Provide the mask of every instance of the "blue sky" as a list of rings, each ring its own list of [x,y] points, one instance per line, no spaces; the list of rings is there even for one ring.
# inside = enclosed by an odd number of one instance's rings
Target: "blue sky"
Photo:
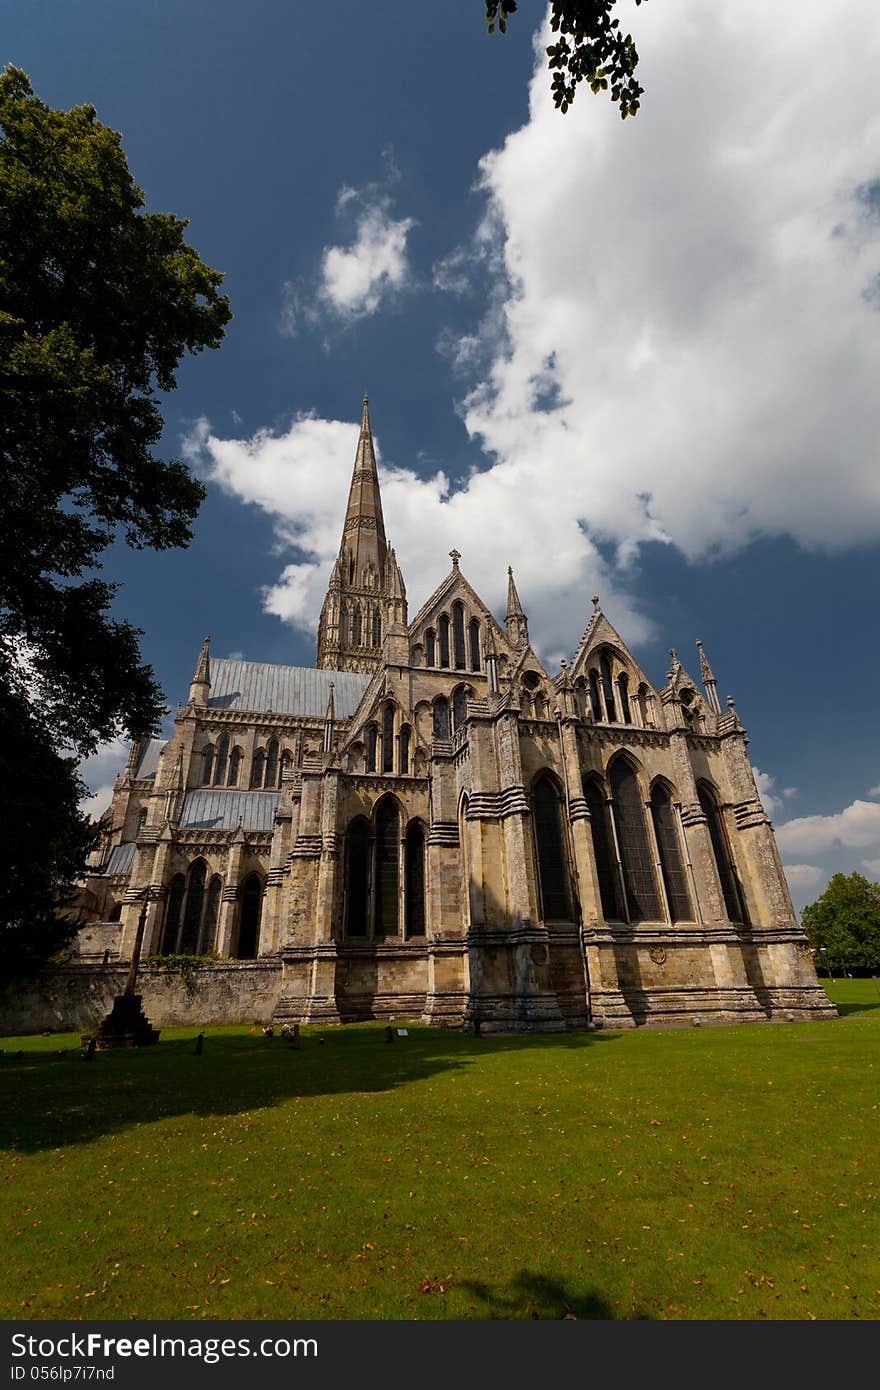
[[[837,868],[880,877],[880,771],[874,722],[878,681],[877,578],[880,553],[880,134],[875,91],[880,45],[873,4],[852,0],[832,14],[817,0],[729,0],[621,5],[642,53],[643,110],[623,124],[608,101],[581,92],[567,117],[554,111],[533,41],[544,11],[525,0],[504,38],[485,35],[480,0],[442,6],[156,1],[141,8],[105,0],[1,2],[4,59],[25,68],[41,98],[60,108],[89,101],[116,130],[149,206],[190,218],[189,240],[225,277],[235,316],[222,349],[185,362],[166,408],[165,451],[188,457],[210,488],[190,550],[162,556],[113,549],[105,571],[123,584],[117,607],[145,631],[143,646],[173,706],[183,697],[205,631],[216,654],[307,665],[314,661],[314,623],[340,527],[363,390],[368,390],[382,465],[387,530],[407,576],[411,613],[446,573],[453,544],[468,578],[501,615],[511,561],[535,642],[549,661],[574,651],[594,593],[659,685],[674,646],[690,670],[702,637],[724,694],[735,695],[798,905],[813,899]],[[85,769],[100,802],[120,750],[108,749]]]

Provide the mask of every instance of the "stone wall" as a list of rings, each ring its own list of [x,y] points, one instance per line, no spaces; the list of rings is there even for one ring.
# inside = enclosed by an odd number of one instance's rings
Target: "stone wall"
[[[177,971],[143,967],[137,981],[147,1016],[155,1026],[220,1025],[270,1021],[281,994],[281,962],[233,961],[202,966],[189,981]],[[0,985],[0,1036],[42,1032],[91,1031],[109,1011],[114,997],[125,988],[128,966],[79,965],[45,970],[35,976],[4,981]]]

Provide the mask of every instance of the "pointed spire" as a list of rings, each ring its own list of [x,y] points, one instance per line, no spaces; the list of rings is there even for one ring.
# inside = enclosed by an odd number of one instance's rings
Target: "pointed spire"
[[[716,713],[721,713],[721,706],[717,691],[717,683],[708,659],[703,648],[701,640],[697,639],[696,644],[699,652],[700,660],[701,679],[703,683],[709,706]]]
[[[363,401],[363,412],[343,532],[343,542],[354,561],[355,575],[359,579],[366,566],[372,562],[379,576],[384,570],[387,550],[375,452],[370,422],[368,398],[365,394]]]
[[[494,623],[491,615],[487,610],[484,614],[484,653],[490,693],[497,695],[500,691],[498,656],[494,633]]]
[[[528,642],[528,633],[527,618],[522,608],[516,587],[512,567],[508,567],[508,600],[506,618],[506,627],[508,638],[515,647],[525,646]]]
[[[188,703],[206,705],[210,690],[210,636],[206,636],[204,640],[191,683]]]

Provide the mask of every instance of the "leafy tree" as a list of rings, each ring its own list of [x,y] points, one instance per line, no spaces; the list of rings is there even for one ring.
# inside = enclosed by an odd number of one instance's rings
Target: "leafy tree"
[[[826,965],[832,970],[862,969],[875,974],[880,968],[880,884],[871,882],[857,871],[847,875],[836,873],[819,899],[804,909],[802,919],[805,932],[817,955],[817,964]]]
[[[53,741],[85,753],[121,729],[136,738],[151,731],[164,706],[151,668],[140,663],[137,630],[108,616],[115,587],[95,575],[102,553],[119,531],[134,548],[186,546],[204,490],[178,460],[163,461],[153,451],[163,424],[156,392],[174,389],[176,367],[183,354],[219,345],[231,311],[219,291],[222,275],[206,266],[184,239],[185,221],[165,213],[144,214],[144,195],[131,178],[118,134],[99,123],[91,105],[57,112],[37,99],[24,72],[9,67],[0,77],[0,517],[4,544],[0,557],[0,679],[26,690]]]
[[[553,73],[551,86],[556,107],[565,113],[573,102],[578,84],[586,80],[594,94],[610,90],[611,99],[617,104],[623,119],[638,112],[643,89],[634,76],[639,59],[632,36],[621,32],[619,20],[611,15],[617,0],[551,0],[551,29],[561,37],[547,48],[548,66]],[[508,17],[519,9],[516,0],[486,0],[486,21],[489,33],[506,32]]]
[[[0,882],[12,873],[12,887],[0,903],[0,921],[21,924],[44,898],[46,877],[69,875],[84,844],[73,769],[56,760],[52,778],[46,760],[72,752],[82,756],[116,733],[138,738],[154,730],[163,711],[162,695],[151,668],[141,662],[137,629],[109,614],[116,586],[99,577],[101,555],[118,535],[134,548],[186,546],[204,491],[180,460],[163,460],[154,451],[163,426],[158,393],[171,391],[181,356],[219,345],[230,315],[220,273],[205,265],[183,237],[187,223],[171,214],[144,212],[144,196],[131,177],[118,134],[98,122],[93,106],[56,111],[37,99],[24,72],[10,66],[0,76],[0,535],[0,687],[8,728],[16,728],[39,769],[24,795],[33,835],[23,838],[15,865],[4,833],[0,855]],[[17,763],[0,780],[6,822],[18,815]],[[44,833],[36,809],[41,797]]]

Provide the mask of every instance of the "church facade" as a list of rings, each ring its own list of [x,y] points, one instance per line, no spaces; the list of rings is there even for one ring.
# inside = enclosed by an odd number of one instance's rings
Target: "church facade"
[[[552,674],[535,652],[511,570],[505,623],[498,622],[468,582],[453,550],[450,571],[418,613],[409,618],[404,579],[386,535],[366,398],[341,543],[321,611],[315,669],[214,659],[206,638],[170,740],[136,745],[118,782],[84,889],[95,925],[82,935],[116,959],[130,959],[141,921],[144,954],[209,954],[274,965],[282,974],[276,1021],[330,1023],[393,1017],[482,1030],[527,1031],[833,1016],[792,906],[771,827],[757,793],[742,725],[731,700],[722,708],[711,667],[699,642],[700,685],[674,654],[664,685],[654,686],[594,600],[585,632],[570,661]]]

